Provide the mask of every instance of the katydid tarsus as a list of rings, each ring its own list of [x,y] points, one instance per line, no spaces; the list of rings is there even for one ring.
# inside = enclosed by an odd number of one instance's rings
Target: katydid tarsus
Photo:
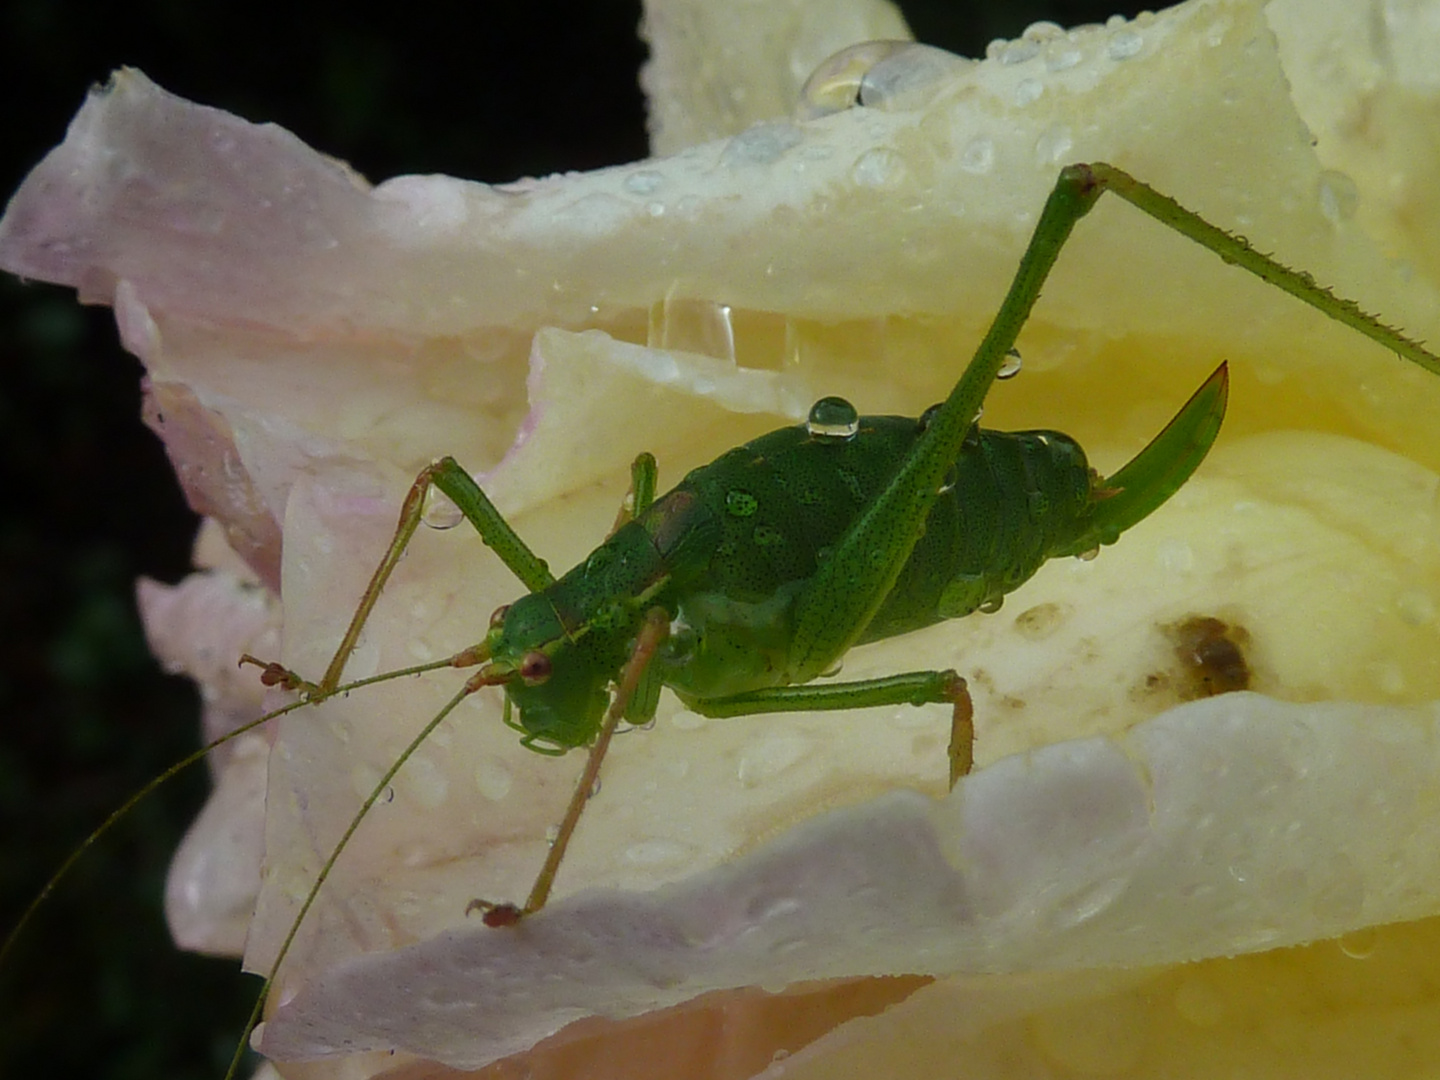
[[[243,658],[262,667],[262,679],[300,694],[284,712],[384,679],[447,667],[479,667],[380,778],[325,862],[274,963],[272,977],[347,841],[411,754],[464,699],[487,685],[503,687],[506,719],[528,748],[550,755],[588,747],[588,761],[529,895],[522,902],[475,901],[489,927],[512,926],[544,907],[611,740],[621,721],[643,724],[654,715],[659,691],[667,686],[693,711],[711,717],[908,704],[945,704],[951,709],[950,776],[953,785],[971,767],[971,703],[964,679],[956,671],[914,671],[871,680],[814,682],[855,646],[996,606],[1052,557],[1089,555],[1164,504],[1204,460],[1220,429],[1228,395],[1227,369],[1222,363],[1154,439],[1117,473],[1101,479],[1072,439],[1055,431],[995,432],[977,426],[982,403],[1011,353],[1057,257],[1075,225],[1107,190],[1223,258],[1438,375],[1440,359],[1404,335],[1112,166],[1094,163],[1062,169],[995,320],[946,400],[918,418],[860,415],[841,398],[820,399],[804,425],[779,429],[724,454],[655,498],[656,460],[642,452],[632,468],[631,494],[609,537],[582,563],[558,580],[515,532],[466,471],[447,457],[419,474],[405,500],[397,528],[324,675],[314,681],[273,663]],[[450,498],[528,593],[495,612],[481,641],[443,660],[344,684],[343,672],[386,581],[418,528],[432,487]]]

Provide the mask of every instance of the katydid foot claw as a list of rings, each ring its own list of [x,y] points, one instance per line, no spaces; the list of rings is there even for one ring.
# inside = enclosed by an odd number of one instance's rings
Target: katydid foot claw
[[[260,677],[262,684],[267,687],[279,687],[283,689],[313,695],[319,691],[319,687],[279,663],[263,661],[247,653],[242,655],[238,662],[238,666],[252,665],[262,669]]]
[[[465,912],[466,916],[477,910],[481,912],[483,922],[487,927],[498,928],[517,925],[526,913],[516,905],[509,903],[498,904],[480,899],[474,899],[467,906]]]

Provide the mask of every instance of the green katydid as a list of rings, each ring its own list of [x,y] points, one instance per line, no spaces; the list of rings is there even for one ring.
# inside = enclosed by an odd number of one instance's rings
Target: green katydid
[[[1440,359],[1396,331],[1112,166],[1097,164],[1062,169],[994,323],[948,397],[919,418],[861,416],[840,398],[817,401],[807,423],[766,434],[695,470],[666,495],[655,498],[656,461],[642,453],[632,469],[632,499],[611,534],[582,564],[556,580],[458,463],[445,457],[418,475],[404,503],[398,527],[325,673],[314,683],[276,664],[263,664],[265,681],[301,691],[300,707],[377,680],[447,666],[480,666],[382,776],[327,859],[276,958],[274,971],[347,841],[411,754],[464,699],[487,685],[504,687],[506,718],[528,748],[551,755],[586,746],[590,755],[547,856],[524,903],[476,901],[490,927],[512,926],[543,907],[620,721],[646,722],[664,685],[696,712],[714,717],[897,704],[951,706],[951,784],[971,768],[971,706],[964,680],[955,671],[915,671],[865,681],[813,683],[852,647],[994,606],[1053,557],[1088,555],[1163,505],[1203,461],[1221,427],[1228,392],[1223,363],[1137,457],[1106,479],[1095,474],[1076,442],[1057,432],[992,432],[977,427],[979,412],[1073,227],[1107,189],[1189,238],[1438,375]],[[529,592],[495,613],[483,640],[445,660],[344,685],[342,673],[379,595],[419,525],[432,487],[448,496]]]

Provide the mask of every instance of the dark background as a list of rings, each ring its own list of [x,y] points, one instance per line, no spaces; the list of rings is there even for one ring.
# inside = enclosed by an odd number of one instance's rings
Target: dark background
[[[0,195],[7,195],[62,134],[88,87],[122,64],[138,66],[168,91],[260,121],[273,120],[376,181],[403,172],[438,172],[494,182],[631,161],[645,155],[638,1],[398,4],[387,21],[357,14],[351,5],[298,2],[282,14],[258,5],[141,0],[125,3],[6,0],[0,4]],[[140,365],[119,349],[108,309],[77,307],[70,292],[0,276],[0,930],[6,929],[68,851],[141,783],[195,746],[196,698],[188,682],[162,674],[146,652],[132,596],[137,574],[175,582],[185,573],[194,525],[156,440],[138,423]],[[222,1075],[259,980],[239,975],[235,964],[178,954],[167,938],[158,904],[168,855],[205,794],[206,776],[198,769],[172,783],[79,863],[0,974],[0,1077],[86,1077],[92,1080],[214,1080]],[[977,57],[992,37],[1013,37],[1038,18],[1070,26],[1140,9],[1127,1],[916,0],[902,5],[918,39]]]

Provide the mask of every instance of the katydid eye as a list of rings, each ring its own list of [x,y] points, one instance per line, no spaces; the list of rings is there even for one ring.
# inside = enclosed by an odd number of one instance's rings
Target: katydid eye
[[[537,685],[547,680],[552,673],[552,663],[550,657],[540,651],[533,651],[526,654],[521,661],[519,672],[522,679],[527,685]]]
[[[490,615],[489,626],[491,630],[499,629],[503,623],[505,617],[508,612],[510,605],[506,604],[499,607]]]

